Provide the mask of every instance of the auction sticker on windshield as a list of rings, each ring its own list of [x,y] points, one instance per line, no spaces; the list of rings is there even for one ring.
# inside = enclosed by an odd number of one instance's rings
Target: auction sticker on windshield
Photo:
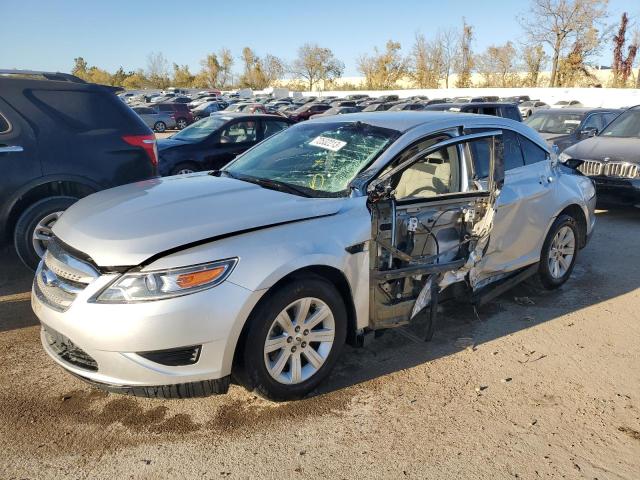
[[[331,151],[336,152],[343,148],[347,143],[343,141],[327,137],[322,136],[318,136],[308,144]]]

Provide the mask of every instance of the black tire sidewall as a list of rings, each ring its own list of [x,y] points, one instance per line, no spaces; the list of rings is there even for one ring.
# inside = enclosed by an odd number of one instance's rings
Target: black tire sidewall
[[[567,281],[571,275],[577,259],[579,240],[579,234],[577,224],[574,218],[568,215],[560,215],[554,222],[548,233],[542,248],[539,270],[539,280],[546,289],[555,289],[559,287]],[[549,269],[548,258],[550,250],[550,246],[557,232],[564,226],[569,226],[573,231],[575,239],[575,250],[572,262],[567,271],[561,278],[554,278]]]
[[[347,327],[347,314],[341,295],[332,284],[322,278],[306,277],[288,283],[283,285],[261,302],[251,315],[243,351],[243,378],[248,389],[254,389],[264,397],[277,401],[298,399],[303,397],[318,386],[328,375],[337,361],[346,339]],[[335,324],[335,335],[333,347],[327,359],[320,369],[309,379],[298,384],[290,385],[281,384],[271,377],[264,362],[264,343],[274,319],[288,305],[300,298],[315,297],[326,303],[333,312]]]
[[[14,231],[14,247],[20,259],[26,266],[32,270],[36,269],[40,259],[33,247],[32,242],[32,236],[36,226],[44,217],[52,213],[65,210],[79,199],[66,196],[59,196],[57,197],[51,197],[40,200],[26,209],[19,218]]]

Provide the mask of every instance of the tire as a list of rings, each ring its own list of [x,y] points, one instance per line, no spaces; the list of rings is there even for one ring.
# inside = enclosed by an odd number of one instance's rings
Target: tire
[[[555,221],[550,229],[543,245],[540,261],[538,275],[540,282],[544,288],[550,290],[557,289],[568,280],[574,268],[577,256],[579,241],[579,230],[576,222],[574,218],[568,215],[560,215]],[[570,259],[568,254],[572,249],[573,252]]]
[[[188,125],[188,123],[186,119],[184,118],[178,118],[176,121],[176,128],[179,130],[181,130],[187,127]]]
[[[347,314],[341,295],[332,284],[320,277],[306,276],[281,286],[258,305],[250,317],[240,358],[240,374],[236,376],[244,386],[271,400],[278,401],[300,399],[317,387],[328,375],[334,366],[345,342],[347,329]],[[304,328],[304,323],[298,324],[294,314],[304,308],[305,302],[309,305],[305,318],[310,328]],[[314,314],[328,311],[331,315],[324,315],[324,319],[315,326],[309,323]],[[277,318],[284,314],[290,320],[289,327],[286,331]],[[267,338],[271,339],[272,351],[267,353]],[[327,341],[313,341],[312,338],[322,338]],[[329,339],[333,328],[333,338]]]
[[[35,270],[46,247],[47,242],[45,238],[50,233],[50,229],[53,225],[61,213],[78,200],[76,197],[58,196],[43,199],[35,203],[26,209],[19,218],[14,231],[14,246],[17,253],[22,262],[31,270]],[[39,229],[41,240],[35,240],[34,235],[37,226]]]
[[[192,162],[184,162],[178,164],[171,169],[170,175],[188,174],[200,171],[198,165]]]
[[[166,124],[164,123],[165,122],[159,121],[154,124],[154,131],[161,133],[166,131]]]

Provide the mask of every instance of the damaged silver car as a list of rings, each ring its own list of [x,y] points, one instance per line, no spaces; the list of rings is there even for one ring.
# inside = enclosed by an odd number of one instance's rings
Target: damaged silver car
[[[557,163],[539,134],[520,123],[497,117],[429,112],[386,112],[321,118],[293,126],[250,149],[222,170],[153,180],[100,192],[79,201],[67,210],[53,229],[55,235],[37,271],[32,297],[33,308],[42,323],[42,343],[52,359],[77,376],[108,390],[147,396],[186,397],[226,392],[231,379],[274,400],[301,398],[328,376],[345,342],[359,343],[369,332],[403,325],[420,315],[430,316],[428,339],[433,333],[438,301],[456,294],[481,303],[530,275],[538,275],[545,288],[557,288],[570,277],[578,253],[594,229],[595,190],[591,180]]]

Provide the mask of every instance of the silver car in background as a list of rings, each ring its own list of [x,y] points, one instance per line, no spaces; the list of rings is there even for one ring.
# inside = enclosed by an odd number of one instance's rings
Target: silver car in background
[[[176,121],[174,116],[169,112],[162,112],[149,107],[137,106],[131,107],[153,131],[161,133],[169,129],[176,129]]]
[[[188,397],[226,392],[231,379],[274,400],[301,398],[314,389],[331,371],[345,342],[358,344],[370,333],[406,324],[417,317],[429,318],[428,339],[432,335],[439,297],[454,292],[482,300],[510,283],[535,274],[546,288],[556,288],[566,282],[594,226],[595,189],[590,179],[558,164],[539,134],[519,122],[483,115],[430,112],[386,112],[323,117],[292,126],[249,149],[221,170],[162,178],[111,189],[86,197],[69,208],[52,229],[55,235],[37,271],[32,294],[32,306],[42,325],[42,346],[56,362],[75,375],[108,390],[155,397]]]

